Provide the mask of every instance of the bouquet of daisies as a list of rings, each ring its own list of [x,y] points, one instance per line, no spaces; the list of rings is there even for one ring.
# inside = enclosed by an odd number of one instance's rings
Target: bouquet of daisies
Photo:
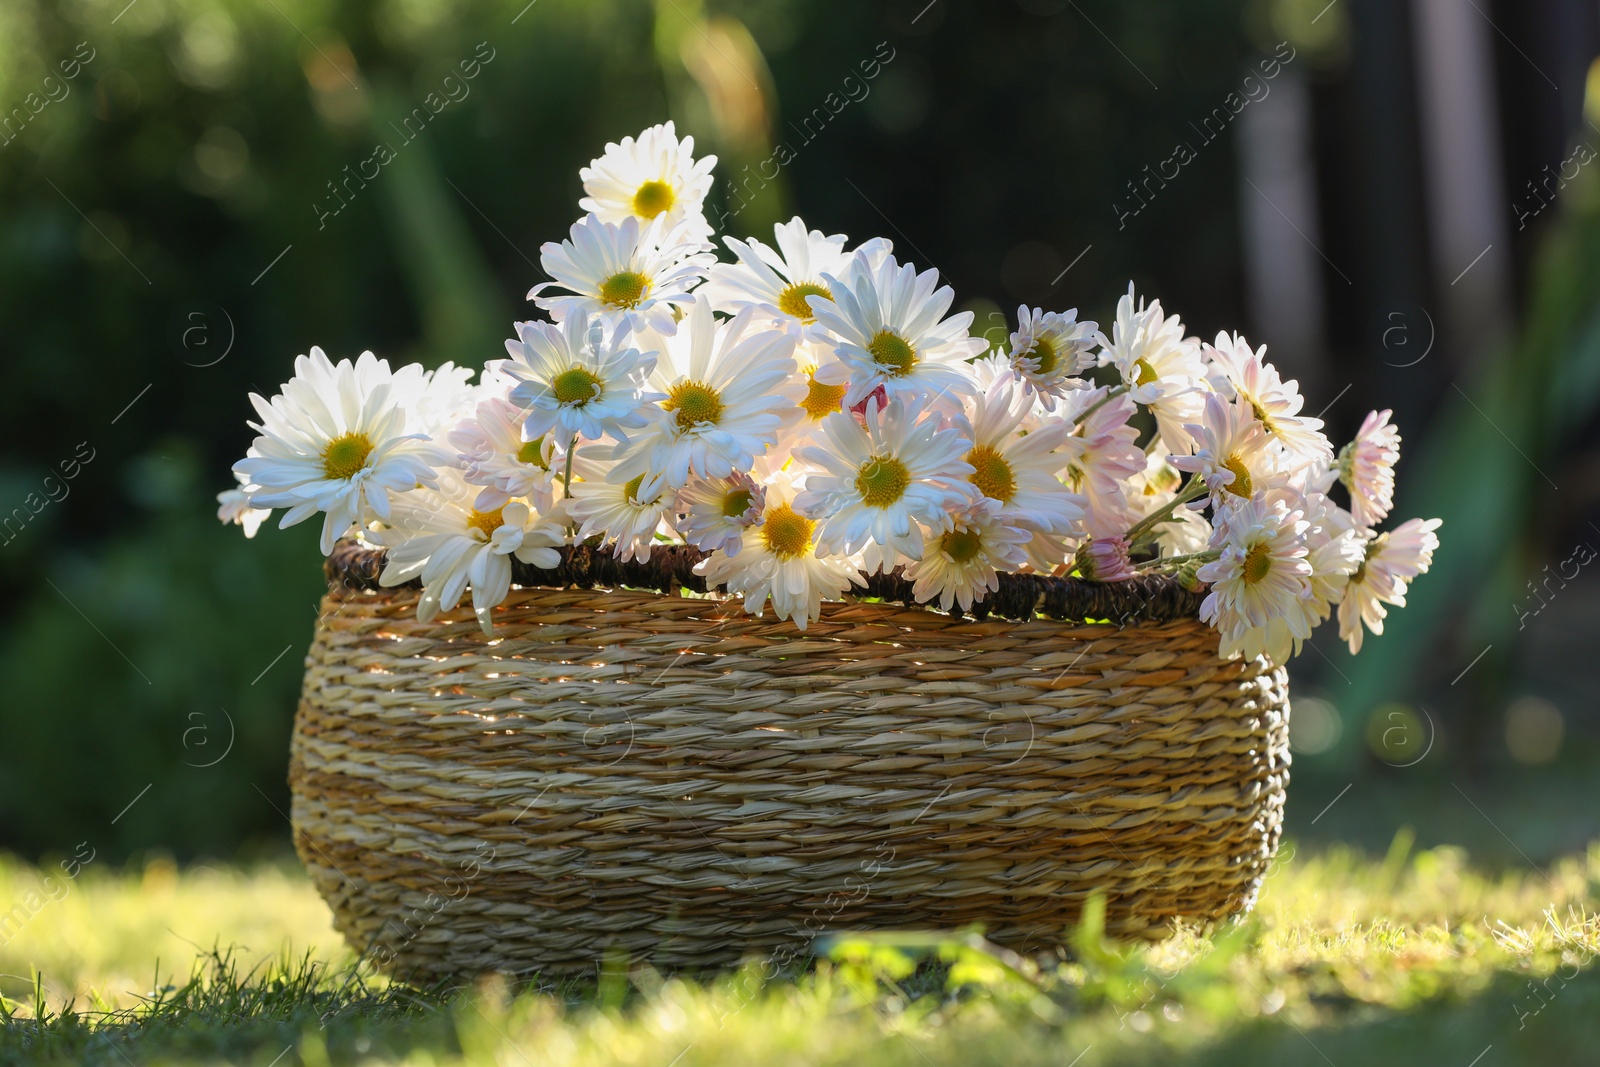
[[[775,227],[773,243],[725,237],[720,261],[703,208],[714,163],[668,123],[614,144],[582,171],[584,217],[540,253],[547,280],[527,295],[547,317],[515,324],[516,337],[476,375],[458,366],[393,368],[370,353],[334,364],[319,348],[296,360],[294,377],[271,400],[252,394],[258,437],[234,470],[239,486],[220,495],[220,517],[253,532],[277,508],[284,527],[322,513],[322,551],[348,536],[385,548],[384,585],[421,579],[420,620],[469,598],[486,633],[512,582],[512,558],[546,570],[559,565],[562,547],[585,542],[631,560],[669,542],[704,553],[695,570],[758,615],[767,607],[802,630],[871,574],[899,569],[919,601],[967,611],[997,588],[999,572],[1031,572],[1107,583],[1159,573],[1207,594],[1200,615],[1219,631],[1222,655],[1286,659],[1333,610],[1353,652],[1430,565],[1439,521],[1412,519],[1379,533],[1392,505],[1399,436],[1386,411],[1369,414],[1355,439],[1336,454],[1297,389],[1239,335],[1200,342],[1155,300],[1121,297],[1108,333],[1068,312],[1019,307],[1016,329],[998,352],[970,334],[972,312],[949,314],[954,292],[876,238],[855,246],[795,219]]]

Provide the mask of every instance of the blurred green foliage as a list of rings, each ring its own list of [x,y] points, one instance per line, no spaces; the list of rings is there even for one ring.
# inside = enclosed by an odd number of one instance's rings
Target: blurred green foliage
[[[758,168],[780,142],[798,147],[777,178],[743,186],[734,232],[763,230],[795,209],[828,232],[889,235],[907,257],[939,267],[990,331],[1023,299],[1105,317],[1130,276],[1157,292],[1203,335],[1241,322],[1231,148],[1219,146],[1120,232],[1111,201],[1233,88],[1250,53],[1241,0],[1025,1],[1010,5],[562,0],[10,0],[0,7],[0,388],[0,516],[26,512],[0,543],[0,677],[0,844],[32,855],[89,840],[109,856],[159,846],[189,855],[287,839],[285,771],[289,728],[321,583],[314,525],[246,540],[214,523],[212,498],[249,442],[247,391],[273,392],[297,354],[318,343],[337,359],[370,348],[393,360],[480,362],[495,355],[537,280],[538,244],[561,237],[577,212],[577,169],[611,140],[670,117],[726,161],[725,180]],[[803,125],[881,46],[894,56],[814,137]],[[448,102],[412,137],[402,127],[432,93]],[[94,456],[70,482],[50,481],[83,443]],[[374,178],[358,177],[381,143],[394,154]],[[734,202],[720,185],[712,211]]]

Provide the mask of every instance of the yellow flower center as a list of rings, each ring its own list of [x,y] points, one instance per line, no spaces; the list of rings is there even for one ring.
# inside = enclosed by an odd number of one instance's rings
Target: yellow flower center
[[[807,396],[800,404],[812,421],[820,420],[833,412],[842,411],[842,402],[847,389],[845,384],[833,385],[817,381],[813,370],[809,379]]]
[[[985,496],[1009,504],[1015,495],[1016,485],[1014,473],[1008,461],[996,450],[989,446],[979,446],[968,453],[965,460],[976,469],[969,479]]]
[[[1034,348],[1027,354],[1037,361],[1037,374],[1049,374],[1055,370],[1059,362],[1059,353],[1054,343],[1046,337],[1035,338]]]
[[[768,513],[763,524],[762,533],[765,546],[774,555],[782,559],[792,559],[810,552],[815,523],[793,510],[790,505],[782,504]]]
[[[573,367],[555,376],[551,382],[551,390],[559,404],[581,407],[596,397],[600,380],[585,368]]]
[[[330,479],[347,480],[364,468],[367,458],[373,450],[373,444],[365,433],[350,432],[330,441],[321,453],[325,476]]]
[[[719,393],[714,389],[702,383],[691,381],[683,381],[673,388],[669,396],[662,404],[665,410],[674,412],[678,429],[686,431],[704,423],[714,424],[720,420],[724,409]]]
[[[1257,584],[1266,578],[1271,571],[1272,561],[1270,549],[1265,542],[1257,542],[1250,547],[1246,554],[1242,568],[1242,575],[1245,582],[1251,585]]]
[[[545,470],[549,469],[543,458],[543,448],[546,437],[542,436],[537,439],[523,443],[516,454],[517,460],[522,463],[535,465]]]
[[[867,345],[869,353],[877,364],[888,370],[891,376],[899,377],[909,373],[916,361],[916,351],[907,341],[891,331],[885,329],[878,332]]]
[[[1225,487],[1228,492],[1241,497],[1248,498],[1253,495],[1253,482],[1248,469],[1240,457],[1236,454],[1230,454],[1222,465],[1227,470],[1231,472],[1234,476],[1232,483]]]
[[[628,502],[636,505],[641,503],[638,499],[638,493],[643,480],[644,480],[644,474],[640,474],[629,481],[625,484],[624,489],[625,497]]]
[[[650,281],[645,275],[632,271],[622,271],[606,279],[600,286],[600,300],[607,305],[616,308],[634,308],[642,301],[650,286]]]
[[[1135,362],[1136,376],[1135,384],[1141,386],[1158,380],[1159,376],[1155,369],[1147,360],[1140,358]]]
[[[724,499],[722,510],[723,516],[731,518],[741,515],[750,508],[752,497],[751,491],[742,489],[730,491]]]
[[[1243,397],[1252,409],[1254,415],[1268,433],[1276,434],[1278,430],[1272,418],[1255,398],[1240,391],[1239,395]]]
[[[982,548],[982,538],[978,531],[970,529],[949,531],[942,536],[941,545],[944,552],[956,563],[966,563],[978,555]]]
[[[675,206],[676,197],[672,186],[665,181],[651,180],[640,185],[633,198],[632,204],[635,214],[648,219],[652,219]]]
[[[814,321],[815,316],[807,300],[809,296],[820,296],[832,301],[832,292],[827,287],[820,284],[808,282],[799,282],[788,285],[781,293],[778,300],[779,309],[785,314],[808,323]]]
[[[897,457],[873,457],[859,469],[855,485],[865,505],[872,507],[884,508],[898,501],[903,495],[911,481],[909,469]]]
[[[473,511],[467,522],[468,527],[482,532],[486,538],[491,537],[496,529],[503,525],[502,509],[498,508],[489,512]]]

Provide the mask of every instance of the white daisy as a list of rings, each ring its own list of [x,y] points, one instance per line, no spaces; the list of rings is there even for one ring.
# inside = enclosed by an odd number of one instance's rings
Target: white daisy
[[[793,335],[776,329],[751,329],[754,310],[748,310],[731,320],[717,320],[708,300],[695,299],[680,330],[667,342],[651,383],[666,394],[660,404],[647,408],[648,424],[627,442],[616,447],[613,480],[627,480],[640,473],[646,476],[641,493],[651,500],[662,481],[673,491],[686,485],[691,475],[703,478],[725,478],[746,469],[777,442],[783,419],[796,413],[792,401],[783,395],[782,387],[795,372]]]
[[[1265,360],[1265,345],[1254,351],[1242,335],[1220,332],[1214,345],[1204,346],[1204,352],[1215,372],[1211,380],[1215,388],[1231,398],[1236,396],[1249,406],[1268,434],[1302,460],[1325,459],[1331,455],[1331,447],[1321,431],[1322,420],[1299,415],[1304,403],[1295,381],[1284,382],[1275,367]]]
[[[815,438],[823,421],[829,416],[844,409],[844,398],[848,391],[849,369],[833,356],[831,348],[812,341],[802,340],[793,351],[799,369],[783,387],[783,392],[799,410],[786,422],[779,446],[773,453],[774,459],[782,459],[793,447]]]
[[[1307,560],[1306,523],[1300,510],[1292,509],[1281,494],[1235,501],[1220,508],[1211,547],[1221,551],[1218,559],[1198,569],[1197,578],[1213,587],[1201,607],[1200,618],[1220,631],[1223,658],[1267,656],[1273,663],[1283,664],[1310,634],[1313,622],[1309,612],[1311,565]]]
[[[1104,345],[1099,358],[1100,365],[1115,366],[1132,400],[1149,408],[1155,418],[1160,436],[1169,453],[1188,452],[1189,440],[1185,425],[1198,420],[1201,406],[1200,392],[1205,376],[1205,366],[1197,345],[1183,336],[1183,325],[1178,316],[1165,317],[1159,299],[1146,306],[1142,299],[1135,305],[1135,288],[1130,284],[1128,293],[1119,300],[1111,340],[1101,339]]]
[[[1311,609],[1314,625],[1327,619],[1334,604],[1340,603],[1350,577],[1361,565],[1365,555],[1366,533],[1357,527],[1352,516],[1329,499],[1323,491],[1311,490],[1303,494],[1300,505],[1308,525],[1306,540],[1310,565]]]
[[[962,312],[944,319],[955,295],[949,286],[938,287],[938,272],[933,269],[918,274],[913,264],[900,265],[891,254],[874,266],[866,254],[858,252],[842,275],[824,274],[822,280],[834,297],[830,301],[818,296],[808,298],[818,323],[833,335],[836,353],[852,374],[844,404],[854,406],[882,387],[889,398],[906,395],[957,396],[970,392],[971,384],[965,361],[985,351],[985,341],[968,335],[973,312]]]
[[[408,405],[412,417],[421,430],[433,438],[442,437],[450,428],[471,415],[478,400],[488,392],[472,382],[474,371],[468,367],[457,367],[451,362],[445,362],[435,369],[423,373],[414,399]],[[413,363],[408,370],[418,366]]]
[[[834,299],[832,291],[822,280],[824,275],[841,276],[847,272],[853,253],[845,251],[846,235],[825,235],[820,231],[809,231],[799,216],[774,226],[776,250],[756,239],[745,241],[725,236],[724,242],[737,258],[737,263],[718,263],[712,266],[706,292],[717,311],[732,315],[750,308],[797,332],[814,324],[817,319],[808,298]],[[893,247],[881,237],[868,242],[860,248],[874,266],[887,256]]]
[[[822,423],[822,444],[797,447],[794,457],[814,468],[794,507],[821,524],[817,539],[829,552],[850,555],[860,552],[868,572],[891,570],[903,558],[915,559],[923,555],[922,525],[941,531],[949,527],[948,511],[977,498],[969,479],[975,469],[962,458],[972,447],[972,441],[956,428],[941,428],[919,400],[893,399],[881,411],[876,400],[869,402],[863,423],[846,411],[831,416]]]
[[[609,481],[611,466],[607,458],[610,448],[591,449],[579,451],[575,459],[579,480],[572,482],[570,498],[565,501],[569,516],[580,526],[578,534],[580,540],[598,536],[605,542],[614,542],[612,553],[621,560],[648,560],[657,534],[663,531],[663,522],[674,504],[673,495],[661,481],[652,494],[641,495],[642,474],[626,482]]]
[[[554,431],[564,446],[574,435],[594,441],[608,434],[626,440],[626,431],[647,425],[644,407],[658,396],[645,392],[645,380],[657,358],[627,344],[631,325],[625,320],[613,323],[608,335],[603,322],[578,309],[559,326],[539,321],[516,323],[519,339],[505,342],[511,359],[498,364],[503,373],[517,382],[509,397],[511,403],[525,410],[523,437],[532,441]]]
[[[591,215],[573,224],[567,241],[541,245],[541,265],[553,281],[533,286],[527,297],[560,321],[579,313],[610,318],[625,318],[636,326],[650,328],[665,336],[673,333],[677,318],[692,300],[691,290],[705,279],[708,266],[714,261],[709,245],[688,239],[683,229],[666,230],[656,221],[642,227],[633,215],[614,225]],[[540,296],[551,287],[569,290],[569,295]]]
[[[1077,321],[1077,308],[1060,314],[1022,305],[1018,309],[1018,329],[1009,336],[1009,347],[1003,358],[1031,395],[1036,395],[1045,410],[1054,410],[1056,399],[1087,385],[1078,375],[1096,364],[1092,350],[1101,338],[1095,321]]]
[[[1381,636],[1388,605],[1404,608],[1409,584],[1418,575],[1428,571],[1440,541],[1435,532],[1442,523],[1439,519],[1424,520],[1412,518],[1391,531],[1377,535],[1365,544],[1365,560],[1348,580],[1338,612],[1341,638],[1347,641],[1352,654],[1359,653],[1363,642],[1363,625],[1374,634]]]
[[[1400,433],[1389,421],[1392,411],[1387,410],[1369,412],[1354,439],[1339,452],[1335,467],[1340,481],[1350,493],[1351,511],[1360,526],[1371,527],[1382,521],[1392,509],[1395,484],[1394,468],[1399,458]]]
[[[237,487],[217,493],[218,508],[217,517],[222,523],[242,526],[245,537],[253,539],[261,525],[271,514],[271,510],[252,507],[250,501],[252,495],[261,489],[236,473]],[[247,454],[253,456],[255,451],[251,449]]]
[[[1024,435],[1018,432],[1033,403],[1029,396],[1013,379],[994,382],[980,395],[968,398],[965,405],[974,444],[964,459],[974,470],[969,479],[983,496],[999,504],[1001,517],[1012,524],[1049,533],[1064,534],[1079,530],[1085,514],[1082,497],[1068,489],[1056,475],[1083,452],[1084,439],[1072,436],[1072,426],[1056,419]]]
[[[643,224],[660,220],[668,230],[686,224],[686,231],[703,240],[711,230],[703,215],[703,203],[712,186],[716,156],[694,159],[694,137],[677,138],[672,121],[643,130],[637,138],[629,137],[607,144],[603,155],[578,171],[586,196],[579,201],[579,208],[611,223],[620,223],[631,217]]]
[[[334,366],[319,347],[295,359],[295,376],[269,401],[252,392],[250,399],[262,421],[248,424],[259,433],[246,458],[233,465],[241,481],[261,488],[250,493],[250,509],[286,508],[279,528],[289,527],[320,511],[326,513],[321,538],[322,553],[331,553],[336,541],[359,521],[390,518],[390,495],[437,484],[433,466],[449,461],[406,416],[422,385],[420,369],[400,375],[391,374],[388,363],[365,351],[353,365],[347,358]]]
[[[1125,534],[1143,513],[1128,496],[1129,483],[1146,470],[1147,457],[1137,443],[1138,430],[1128,423],[1137,409],[1127,394],[1110,395],[1107,387],[1075,392],[1065,397],[1060,416],[1062,423],[1074,427],[1073,434],[1082,441],[1078,455],[1069,461],[1062,474],[1067,485],[1083,497],[1087,535],[1097,539]]]
[[[952,515],[948,529],[928,531],[924,554],[905,569],[905,577],[913,581],[913,597],[926,604],[937,598],[940,608],[947,611],[956,603],[965,611],[970,611],[975,601],[998,589],[998,571],[1014,571],[1024,564],[1029,533],[1007,523],[996,501],[985,499],[957,509]]]
[[[790,480],[778,475],[770,485],[759,523],[744,529],[740,548],[735,552],[716,551],[696,565],[695,571],[705,577],[709,587],[725,586],[729,592],[744,595],[744,609],[759,617],[770,598],[777,618],[791,620],[801,632],[820,616],[822,600],[838,600],[853,585],[864,585],[858,560],[828,552],[817,540],[817,522],[796,509]]]
[[[502,397],[491,397],[480,402],[471,418],[459,423],[446,437],[457,451],[465,482],[481,488],[473,507],[486,512],[502,506],[514,497],[526,498],[535,509],[544,511],[554,503],[554,484],[561,467],[561,451],[554,432],[527,440],[522,433],[526,412]]]
[[[1170,456],[1170,464],[1178,470],[1195,473],[1206,484],[1214,504],[1220,504],[1226,497],[1249,498],[1281,483],[1271,440],[1246,403],[1241,400],[1228,401],[1220,393],[1207,393],[1202,422],[1185,427],[1194,440],[1195,454]]]
[[[676,509],[680,517],[676,527],[686,542],[708,553],[720,550],[730,556],[737,555],[741,548],[744,532],[759,522],[766,503],[766,486],[744,472],[736,472],[729,477],[712,479],[693,479],[677,494]]]
[[[440,612],[453,609],[470,586],[474,611],[485,634],[493,635],[491,608],[503,602],[510,588],[512,557],[546,570],[559,565],[565,518],[559,508],[541,517],[520,500],[489,511],[480,511],[472,505],[476,487],[466,484],[452,469],[441,472],[438,490],[420,490],[396,499],[392,523],[367,533],[368,538],[389,548],[379,584],[390,587],[420,577],[424,588],[416,617],[426,624]]]

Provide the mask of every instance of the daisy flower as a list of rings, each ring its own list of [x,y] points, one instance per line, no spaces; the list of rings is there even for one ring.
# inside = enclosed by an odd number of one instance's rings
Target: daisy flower
[[[686,542],[706,552],[722,551],[729,556],[737,555],[741,548],[745,531],[759,522],[765,508],[766,485],[753,479],[749,473],[736,472],[729,477],[712,479],[693,479],[678,493],[675,508],[680,517],[676,527]]]
[[[844,409],[844,399],[848,391],[849,369],[833,356],[831,349],[812,341],[802,340],[793,351],[799,369],[784,386],[783,392],[799,410],[786,424],[779,452],[785,452],[797,445],[815,437],[823,421],[829,416]]]
[[[1250,660],[1263,655],[1275,663],[1283,663],[1305,638],[1309,637],[1313,623],[1306,606],[1311,597],[1310,580],[1312,570],[1304,537],[1308,526],[1300,510],[1292,509],[1281,494],[1228,503],[1219,510],[1211,547],[1220,551],[1219,558],[1198,569],[1197,578],[1213,586],[1200,611],[1200,618],[1221,632],[1221,654],[1225,659],[1243,655]]]
[[[1013,380],[996,381],[982,394],[968,399],[965,406],[972,433],[972,446],[964,459],[974,470],[968,478],[982,495],[998,504],[1000,516],[1010,523],[1045,532],[1061,534],[1078,530],[1084,517],[1083,498],[1066,487],[1055,475],[1083,449],[1083,439],[1073,437],[1071,425],[1054,420],[1024,435],[1018,432],[1032,405],[1031,397]]]
[[[829,552],[817,539],[817,522],[797,509],[790,480],[779,475],[770,486],[757,524],[744,528],[738,551],[717,551],[696,565],[695,571],[705,577],[709,587],[723,586],[731,593],[744,595],[744,610],[760,617],[769,598],[777,618],[791,620],[801,632],[819,617],[823,600],[837,600],[853,585],[864,585],[858,560]]]
[[[1060,421],[1074,427],[1073,435],[1083,441],[1075,458],[1071,458],[1062,472],[1067,485],[1083,497],[1085,529],[1090,537],[1099,538],[1123,535],[1142,513],[1130,500],[1126,491],[1130,482],[1146,470],[1147,457],[1137,443],[1138,430],[1128,423],[1137,409],[1127,394],[1110,395],[1107,387],[1070,393],[1064,400]]]
[[[386,362],[365,351],[353,365],[348,359],[332,364],[320,348],[313,347],[309,354],[295,358],[295,376],[269,401],[252,392],[250,399],[262,421],[248,424],[259,433],[246,457],[232,468],[242,482],[260,487],[249,494],[249,509],[287,508],[278,526],[285,529],[318,512],[326,513],[320,543],[324,555],[331,553],[337,540],[359,521],[390,518],[390,495],[437,484],[433,466],[449,461],[407,417],[407,411],[422,383],[421,371],[395,376]]]
[[[611,464],[602,457],[610,452],[609,448],[590,448],[577,453],[575,470],[581,479],[571,483],[571,497],[564,502],[573,521],[579,525],[578,538],[582,540],[597,536],[614,543],[612,553],[621,560],[648,560],[655,538],[674,503],[673,495],[661,481],[652,493],[642,493],[643,473],[625,482],[610,481]]]
[[[518,339],[505,342],[511,359],[499,363],[500,370],[517,383],[510,392],[509,401],[526,412],[522,430],[525,440],[536,440],[554,431],[563,443],[575,436],[596,440],[608,434],[626,440],[626,431],[647,425],[643,407],[657,396],[645,393],[645,377],[654,367],[657,358],[626,344],[631,327],[625,319],[614,324],[608,337],[603,322],[578,309],[559,326],[537,321],[517,323]]]
[[[1101,338],[1095,321],[1078,322],[1076,308],[1060,314],[1022,305],[1018,309],[1018,329],[1010,335],[1006,361],[1029,395],[1036,396],[1045,410],[1054,410],[1056,399],[1088,384],[1076,375],[1096,365],[1092,350]]]
[[[822,425],[822,444],[797,447],[794,457],[814,467],[794,505],[799,512],[820,522],[818,542],[831,553],[853,555],[860,551],[867,572],[890,570],[903,558],[916,559],[923,555],[922,525],[941,531],[949,527],[948,511],[974,500],[977,494],[968,480],[975,471],[962,457],[973,448],[971,440],[955,428],[940,428],[935,417],[924,417],[924,405],[917,400],[893,399],[881,410],[876,400],[869,402],[863,423],[846,411],[828,417]]]
[[[525,412],[503,397],[491,397],[478,403],[474,415],[448,432],[447,440],[456,449],[466,483],[482,487],[473,506],[482,511],[492,510],[517,497],[527,498],[534,508],[544,511],[553,505],[555,480],[561,464],[557,435],[550,432],[528,440],[523,437]]]
[[[1269,448],[1270,439],[1245,402],[1237,399],[1231,402],[1214,392],[1206,394],[1203,421],[1186,427],[1194,442],[1195,452],[1191,455],[1172,455],[1169,462],[1177,470],[1194,473],[1206,484],[1214,504],[1219,505],[1226,497],[1247,498],[1257,495],[1278,482],[1275,455]]]
[[[841,276],[848,270],[853,254],[845,251],[846,237],[809,230],[799,216],[774,226],[775,249],[755,239],[745,241],[726,236],[723,241],[739,261],[712,265],[706,291],[717,311],[732,315],[750,308],[795,332],[814,325],[816,319],[808,298],[834,299],[832,291],[822,280],[824,275]],[[893,247],[884,239],[872,239],[860,249],[875,266]]]
[[[261,525],[271,515],[271,510],[253,507],[250,502],[252,494],[259,492],[261,487],[251,484],[242,476],[234,474],[239,483],[236,488],[225,490],[217,494],[218,507],[217,516],[221,523],[241,526],[246,537],[253,538]],[[255,455],[253,448],[249,454]]]
[[[905,577],[913,581],[913,596],[917,601],[927,603],[937,598],[941,610],[949,611],[954,603],[969,612],[975,601],[998,589],[998,571],[1016,571],[1026,560],[1025,546],[1031,537],[1028,533],[1007,523],[995,501],[984,499],[958,509],[950,516],[948,529],[929,531],[924,554],[906,568]]]
[[[1137,573],[1133,567],[1129,556],[1129,543],[1125,537],[1095,538],[1085,542],[1078,548],[1074,561],[1076,568],[1085,580],[1104,583],[1125,580],[1135,577]]]
[[[836,354],[852,373],[844,405],[856,405],[881,387],[889,398],[907,395],[941,396],[963,394],[972,390],[965,361],[985,351],[985,341],[968,335],[973,312],[963,312],[944,318],[955,296],[950,286],[938,287],[938,273],[934,268],[919,274],[912,264],[900,265],[891,254],[874,266],[867,254],[859,251],[842,274],[824,274],[821,279],[833,298],[807,297],[818,323],[833,335]]]
[[[579,201],[579,208],[609,223],[621,223],[632,217],[642,225],[659,219],[668,230],[686,224],[686,231],[703,240],[711,231],[703,213],[703,203],[712,185],[716,156],[694,159],[694,137],[677,138],[672,120],[616,142],[608,143],[602,156],[578,171],[586,196]]]
[[[1267,433],[1293,454],[1305,460],[1325,459],[1331,455],[1331,447],[1321,431],[1322,420],[1299,415],[1304,403],[1295,380],[1284,382],[1273,365],[1265,361],[1265,345],[1254,351],[1242,335],[1220,332],[1214,345],[1203,346],[1205,353],[1216,374],[1211,378],[1217,390],[1232,398],[1237,397],[1248,405]]]
[[[1366,533],[1357,527],[1351,515],[1328,498],[1324,492],[1313,490],[1303,493],[1301,507],[1308,525],[1306,540],[1308,551],[1307,559],[1313,569],[1310,578],[1311,595],[1310,608],[1315,625],[1329,618],[1333,605],[1340,602],[1350,577],[1360,566],[1364,558]]]
[[[592,316],[619,317],[667,336],[674,332],[677,318],[692,300],[690,291],[706,277],[706,269],[714,259],[706,243],[690,240],[684,230],[664,230],[659,220],[642,227],[633,215],[614,225],[591,214],[573,224],[567,241],[541,245],[541,265],[553,281],[533,286],[527,297],[560,321],[581,312]],[[568,295],[539,295],[551,288],[567,289]]]
[[[454,470],[441,471],[438,490],[420,490],[397,499],[392,523],[368,533],[367,537],[388,548],[380,585],[393,586],[420,577],[424,589],[416,613],[420,622],[431,622],[439,612],[453,609],[470,587],[474,611],[485,635],[493,635],[491,608],[503,602],[511,586],[511,557],[541,568],[553,568],[561,562],[558,547],[564,543],[562,527],[565,520],[558,508],[540,518],[524,501],[513,501],[487,512],[474,507],[475,488],[462,480]]]
[[[471,414],[482,395],[487,395],[486,390],[472,382],[474,373],[470,367],[458,367],[447,361],[434,370],[423,372],[415,393],[415,398],[409,405],[412,416],[421,429],[434,438],[442,437],[449,429]],[[418,367],[414,364],[405,369]]]
[[[773,329],[750,330],[754,313],[751,309],[728,321],[717,320],[708,300],[695,299],[678,333],[668,339],[651,383],[667,394],[660,404],[647,409],[649,420],[645,428],[616,449],[613,478],[624,480],[643,473],[642,495],[653,500],[661,483],[674,490],[684,488],[691,474],[702,478],[727,478],[737,470],[746,470],[777,441],[779,428],[795,409],[781,388],[795,372],[793,335]]]
[[[1401,438],[1397,428],[1388,422],[1392,412],[1387,410],[1369,412],[1354,439],[1339,452],[1335,467],[1339,480],[1349,492],[1352,512],[1360,526],[1371,527],[1382,521],[1392,508],[1395,483],[1394,467],[1398,461]]]
[[[1201,404],[1200,393],[1206,370],[1197,345],[1183,337],[1183,324],[1178,316],[1165,317],[1159,299],[1146,306],[1142,299],[1135,305],[1135,288],[1130,284],[1128,293],[1119,300],[1111,340],[1101,337],[1103,344],[1099,363],[1116,367],[1131,400],[1149,408],[1156,421],[1159,434],[1169,452],[1182,453],[1189,450],[1189,438],[1185,425],[1198,420]]]
[[[1382,635],[1388,605],[1404,608],[1409,584],[1418,575],[1428,571],[1440,541],[1435,532],[1442,523],[1439,519],[1424,520],[1412,518],[1393,530],[1376,536],[1366,543],[1364,560],[1348,581],[1338,611],[1341,638],[1347,641],[1352,654],[1359,653],[1363,642],[1363,625],[1375,635]]]

